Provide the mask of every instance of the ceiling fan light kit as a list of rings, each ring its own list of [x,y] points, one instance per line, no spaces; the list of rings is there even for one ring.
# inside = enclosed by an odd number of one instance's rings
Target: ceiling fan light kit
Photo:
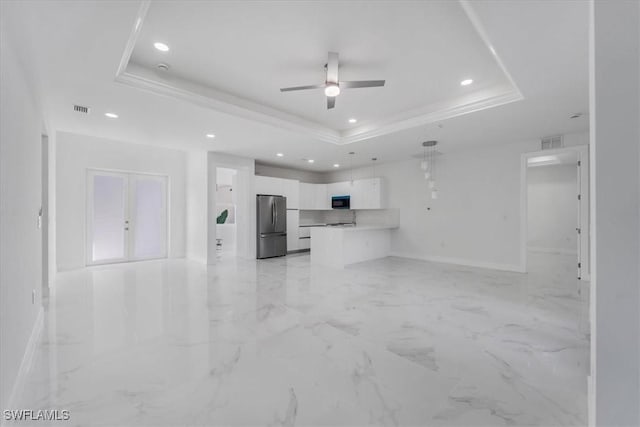
[[[340,88],[337,84],[333,83],[327,83],[324,91],[326,96],[329,97],[334,97],[339,95],[340,93]]]
[[[325,65],[326,71],[326,79],[324,84],[290,87],[280,89],[281,92],[285,92],[316,89],[324,89],[325,96],[327,97],[327,109],[335,108],[335,98],[340,94],[342,89],[351,88],[357,88],[380,87],[384,86],[385,80],[342,81],[338,80],[339,57],[338,53],[329,51],[327,64]]]

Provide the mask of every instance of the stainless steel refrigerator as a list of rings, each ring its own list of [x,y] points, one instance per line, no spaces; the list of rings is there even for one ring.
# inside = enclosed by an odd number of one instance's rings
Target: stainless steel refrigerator
[[[274,195],[257,195],[257,259],[287,255],[286,215],[286,197]]]

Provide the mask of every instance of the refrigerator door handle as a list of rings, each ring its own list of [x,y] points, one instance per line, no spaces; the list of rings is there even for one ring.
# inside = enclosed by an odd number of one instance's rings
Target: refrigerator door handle
[[[275,217],[276,213],[275,206],[275,201],[272,201],[271,208],[272,212],[272,224],[275,228]]]

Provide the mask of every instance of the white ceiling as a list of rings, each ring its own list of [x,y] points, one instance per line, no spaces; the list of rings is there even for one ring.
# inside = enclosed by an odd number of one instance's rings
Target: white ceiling
[[[458,2],[343,2],[338,6],[333,2],[322,1],[312,2],[223,1],[219,2],[195,2],[186,7],[181,2],[156,2],[151,4],[146,14],[130,60],[135,64],[153,70],[161,62],[171,66],[167,74],[297,116],[335,130],[346,130],[366,124],[374,124],[389,117],[509,84],[509,81]],[[386,87],[343,91],[337,98],[335,109],[327,110],[325,97],[321,89],[281,94],[278,88],[324,83],[326,75],[324,68],[329,50],[340,53],[340,80],[369,80],[386,79]],[[172,48],[168,53],[160,52],[152,47],[155,41],[163,41]],[[472,75],[475,84],[463,87],[458,83]],[[348,124],[349,117],[358,117],[359,124]]]
[[[168,81],[179,82],[186,88],[210,87],[200,103],[149,88],[142,90],[115,81],[141,9],[139,2],[6,2],[2,25],[12,43],[20,48],[25,68],[34,73],[51,129],[98,136],[144,144],[217,151],[252,157],[263,162],[317,171],[331,170],[334,162],[344,163],[349,150],[358,152],[354,164],[365,163],[374,155],[384,162],[406,159],[420,150],[421,140],[438,138],[441,152],[476,145],[514,142],[552,134],[585,131],[588,127],[588,115],[570,121],[573,112],[588,113],[587,33],[589,12],[585,1],[473,1],[471,7],[484,32],[484,40],[458,2],[152,2],[133,45],[130,65],[142,69],[154,65],[161,57],[150,45],[155,39],[166,41],[172,48],[162,61],[172,65]],[[488,90],[509,80],[503,71],[507,70],[525,99],[433,122],[419,122],[345,145],[332,144],[307,129],[345,131],[349,116],[362,119],[356,126],[386,124],[385,117],[445,102],[458,102],[466,89],[458,85],[461,78],[471,77],[477,82],[468,91]],[[357,89],[339,95],[336,110],[327,113],[322,92],[280,94],[278,87],[321,82],[328,49],[341,54],[341,79],[388,79],[385,88]],[[212,94],[222,92],[250,101],[262,116],[247,114],[246,109],[222,107]],[[91,106],[92,114],[84,117],[72,111],[72,103]],[[116,111],[120,117],[113,121],[102,116],[105,111]],[[166,81],[168,76],[146,70],[158,82]],[[301,162],[303,157],[317,160],[313,165]],[[212,141],[203,136],[209,132],[217,134]],[[332,22],[331,12],[341,11]],[[489,42],[498,56],[487,50]],[[286,155],[276,159],[277,151]]]

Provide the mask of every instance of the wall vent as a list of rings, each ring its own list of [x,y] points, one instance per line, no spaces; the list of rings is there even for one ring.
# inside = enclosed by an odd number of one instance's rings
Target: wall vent
[[[541,139],[541,150],[562,148],[563,146],[563,136],[561,135],[554,135],[556,136],[551,136],[545,137]]]
[[[77,112],[85,114],[89,114],[90,110],[90,108],[85,106],[75,105],[74,104],[73,108],[75,112]]]

